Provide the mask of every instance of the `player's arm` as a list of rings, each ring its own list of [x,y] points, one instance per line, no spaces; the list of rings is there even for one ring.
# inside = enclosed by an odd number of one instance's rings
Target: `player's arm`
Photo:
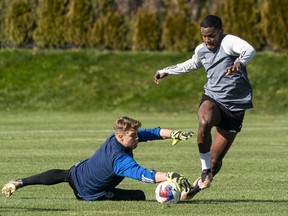
[[[195,133],[191,131],[188,132],[180,130],[174,130],[157,127],[158,128],[146,129],[138,129],[138,132],[139,142],[145,142],[150,140],[154,140],[169,139],[167,138],[173,139],[172,144],[174,145],[181,141],[182,140],[186,140],[190,138]]]
[[[149,170],[145,168],[144,168],[138,164],[136,162],[132,157],[127,154],[123,154],[121,155],[115,159],[114,164],[114,170],[115,174],[121,176],[130,178],[141,181],[147,183],[153,183],[167,181],[165,180],[170,181],[176,184],[176,185],[180,191],[187,191],[191,189],[191,185],[189,181],[183,176],[182,175],[175,172],[160,172],[153,170]]]
[[[156,171],[154,170],[149,170],[144,168],[138,164],[136,162],[132,157],[127,154],[123,154],[121,155],[115,159],[114,164],[114,171],[116,175],[130,178],[144,182],[149,183],[155,183],[155,177]]]
[[[236,36],[232,35],[227,35],[224,39],[222,44],[225,51],[230,55],[238,56],[238,58],[234,61],[234,65],[227,67],[226,71],[226,75],[228,75],[232,72],[240,70],[240,69],[246,65],[251,58],[253,58],[256,53],[256,51],[249,43],[242,39]]]
[[[157,71],[154,76],[154,82],[157,84],[159,84],[161,79],[162,79],[170,75],[175,75],[185,73],[192,72],[201,67],[202,67],[202,65],[200,61],[198,59],[197,52],[201,47],[202,46],[198,46],[195,50],[195,52],[191,59],[189,59],[181,63],[175,65],[169,66],[163,69]]]

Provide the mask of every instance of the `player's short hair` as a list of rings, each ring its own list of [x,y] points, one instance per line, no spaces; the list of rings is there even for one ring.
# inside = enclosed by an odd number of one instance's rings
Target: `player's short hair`
[[[141,127],[142,123],[139,121],[126,116],[122,116],[117,118],[114,124],[114,129],[115,133],[124,133],[130,130],[131,129],[137,129]]]
[[[220,17],[213,15],[207,15],[202,21],[200,24],[200,27],[206,28],[210,27],[214,27],[216,29],[221,30],[222,28],[222,21]]]

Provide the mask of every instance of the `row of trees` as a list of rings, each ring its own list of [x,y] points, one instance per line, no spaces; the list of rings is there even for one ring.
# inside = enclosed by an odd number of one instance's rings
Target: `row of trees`
[[[288,40],[286,35],[288,30],[288,1],[276,0],[203,0],[199,1],[195,0],[0,0],[0,42],[2,47],[27,47],[50,48],[89,48],[123,50],[152,50],[191,51],[201,40],[199,28],[199,23],[206,14],[216,14],[222,18],[225,32],[237,35],[247,40],[258,50],[262,50],[268,47],[277,51],[288,51]]]

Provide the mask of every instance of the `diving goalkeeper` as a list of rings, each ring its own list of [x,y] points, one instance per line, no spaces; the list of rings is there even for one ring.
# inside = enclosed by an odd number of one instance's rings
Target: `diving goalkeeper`
[[[126,190],[115,187],[126,177],[127,177],[147,183],[154,183],[168,180],[176,184],[179,190],[184,194],[192,188],[188,180],[180,174],[175,172],[161,172],[144,168],[138,164],[133,157],[133,149],[137,148],[138,143],[153,140],[159,140],[169,138],[173,138],[172,145],[182,140],[186,140],[192,136],[193,132],[176,131],[168,129],[157,128],[145,129],[140,129],[142,123],[137,120],[124,116],[118,118],[114,124],[114,132],[99,148],[90,158],[79,162],[68,170],[54,169],[38,174],[32,176],[11,181],[4,185],[1,192],[7,197],[11,196],[17,189],[32,185],[55,185],[63,182],[67,182],[73,190],[77,199],[86,201],[107,200],[145,200],[145,193],[141,190]]]

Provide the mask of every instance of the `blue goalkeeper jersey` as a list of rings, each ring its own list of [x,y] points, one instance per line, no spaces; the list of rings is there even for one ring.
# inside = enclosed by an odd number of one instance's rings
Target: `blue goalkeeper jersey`
[[[126,177],[149,183],[155,183],[155,170],[149,170],[144,168],[138,164],[136,162],[133,158],[133,150],[126,148],[118,142],[114,134],[112,134],[91,157],[85,160],[81,161],[71,168],[71,176],[74,184],[79,196],[84,200],[90,201],[95,200],[105,195],[109,198],[109,194],[113,194],[113,189]],[[154,128],[152,129],[138,129],[138,135],[139,139],[138,142],[145,142],[151,140],[157,140],[162,139],[160,135],[160,128]]]

